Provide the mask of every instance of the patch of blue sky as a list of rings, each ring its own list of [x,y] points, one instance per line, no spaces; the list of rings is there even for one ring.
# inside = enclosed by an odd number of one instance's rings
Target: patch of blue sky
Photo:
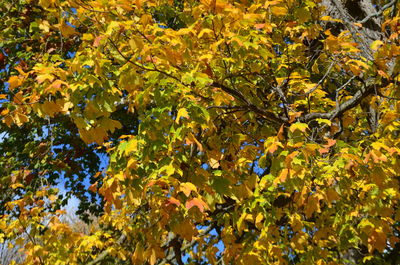
[[[67,57],[70,59],[74,58],[76,54],[76,52],[68,51],[67,53]]]

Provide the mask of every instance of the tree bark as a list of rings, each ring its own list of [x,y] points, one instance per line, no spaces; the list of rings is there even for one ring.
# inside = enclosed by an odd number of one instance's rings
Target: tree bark
[[[354,41],[358,43],[362,56],[369,60],[373,60],[373,54],[370,48],[371,43],[376,40],[382,39],[384,37],[381,31],[382,21],[380,16],[370,16],[373,15],[379,12],[370,0],[353,1],[353,0],[344,1],[336,0],[324,0],[320,3],[325,9],[325,14],[335,19],[341,20],[346,30],[349,30],[353,37]],[[361,24],[365,19],[366,21]]]

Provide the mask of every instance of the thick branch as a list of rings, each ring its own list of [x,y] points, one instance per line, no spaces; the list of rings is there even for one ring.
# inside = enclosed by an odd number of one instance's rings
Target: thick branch
[[[352,98],[346,101],[339,105],[333,110],[327,113],[310,113],[300,118],[301,123],[302,122],[308,122],[319,118],[332,120],[340,116],[345,112],[350,109],[356,106],[362,99],[371,94],[374,90],[373,84],[372,86],[367,87],[363,87],[358,91],[355,94]]]
[[[170,243],[171,247],[172,246],[174,253],[175,260],[177,261],[178,265],[184,265],[183,261],[182,260],[182,244],[178,237],[175,237]]]
[[[399,0],[394,0],[385,5],[378,11],[369,15],[360,21],[357,22],[362,24],[365,23],[371,19],[372,18],[377,17],[383,14],[384,11],[389,8],[394,6],[397,2]]]
[[[369,47],[371,43],[379,37],[377,36],[371,37],[370,35],[374,33],[374,32],[366,28],[361,28],[361,29],[354,25],[356,21],[349,13],[342,1],[336,0],[324,0],[322,4],[328,7],[328,14],[335,18],[343,20],[343,23],[346,27],[351,33],[354,39],[359,45],[360,50],[362,51],[362,55],[369,60],[373,60],[373,54]]]

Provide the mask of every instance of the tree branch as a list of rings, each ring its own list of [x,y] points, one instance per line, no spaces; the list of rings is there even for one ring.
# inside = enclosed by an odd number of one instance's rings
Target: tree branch
[[[107,249],[103,251],[95,258],[95,259],[90,262],[87,263],[87,265],[92,265],[96,264],[101,261],[109,255],[109,250]],[[117,244],[119,245],[123,243],[126,238],[126,235],[124,234],[122,234],[119,238],[116,243]]]
[[[325,74],[324,75],[313,88],[308,91],[304,93],[299,95],[300,96],[304,96],[308,95],[312,93],[321,85],[322,85],[322,84],[328,76],[335,63],[336,62],[332,62],[328,68]]]
[[[153,64],[155,68],[149,68],[137,63],[133,61],[122,53],[119,49],[116,43],[114,43],[109,37],[108,40],[116,50],[121,57],[123,57],[124,60],[143,70],[148,71],[158,72],[167,76],[183,84],[181,80],[173,75],[161,70],[160,70]],[[186,85],[185,83],[184,85]]]
[[[354,107],[364,98],[374,92],[374,86],[372,85],[368,87],[363,87],[358,91],[356,92],[352,98],[346,101],[339,105],[333,110],[327,113],[310,113],[302,117],[300,117],[300,121],[303,122],[307,122],[320,118],[332,120],[340,116],[346,111]]]
[[[397,3],[398,0],[394,0],[385,5],[378,11],[369,15],[360,21],[358,21],[358,23],[363,24],[369,21],[371,18],[380,16],[381,15],[382,15],[385,10],[393,6]]]
[[[287,119],[280,117],[277,116],[273,113],[262,109],[253,104],[245,98],[245,97],[241,92],[228,87],[222,84],[214,82],[210,85],[221,89],[225,92],[239,100],[243,102],[246,106],[243,106],[250,110],[260,115],[265,118],[278,124],[287,123]]]
[[[156,264],[160,265],[164,265],[171,261],[175,258],[175,251],[174,251],[166,257],[162,259],[161,259],[159,263]],[[183,253],[188,249],[198,243],[198,240],[192,240],[191,242],[185,245],[180,248],[180,252]],[[215,228],[215,224],[211,225],[199,235],[200,237],[205,235]],[[171,240],[171,242],[177,238],[176,236],[175,238]],[[178,259],[177,262],[179,262]]]
[[[177,261],[178,265],[184,265],[183,261],[182,260],[182,242],[178,239],[180,238],[176,237],[170,242],[170,246],[172,246],[173,250],[173,254],[176,261]]]

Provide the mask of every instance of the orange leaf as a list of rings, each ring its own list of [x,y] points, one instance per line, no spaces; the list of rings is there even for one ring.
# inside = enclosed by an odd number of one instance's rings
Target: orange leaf
[[[265,27],[265,23],[261,24],[256,24],[255,27],[257,29],[261,29]]]
[[[289,170],[286,168],[282,170],[278,177],[274,180],[274,184],[276,185],[280,183],[285,182],[285,181],[287,178],[289,174]]]
[[[284,135],[284,126],[283,123],[279,130],[277,136],[279,140],[284,140],[285,136]]]
[[[324,146],[328,148],[331,147],[336,144],[336,140],[332,139],[327,139],[327,141],[328,143]]]
[[[167,206],[171,205],[180,206],[180,201],[173,197],[172,197],[168,199],[167,198],[166,205]]]
[[[103,36],[99,36],[95,38],[93,44],[94,47],[98,47],[100,45],[100,41],[105,37]]]
[[[91,185],[90,186],[88,189],[90,190],[88,191],[93,191],[91,192],[96,193],[97,191],[97,182],[96,182]]]
[[[186,208],[189,210],[193,207],[195,206],[203,213],[205,209],[208,209],[208,205],[205,202],[198,198],[194,198],[186,202]]]

